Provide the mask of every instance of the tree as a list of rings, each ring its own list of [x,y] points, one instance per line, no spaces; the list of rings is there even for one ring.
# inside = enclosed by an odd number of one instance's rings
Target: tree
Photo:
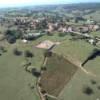
[[[41,67],[41,71],[46,71],[48,69],[45,67]]]
[[[16,42],[16,38],[13,36],[7,36],[7,38],[6,38],[9,43],[12,44]]]
[[[37,78],[41,76],[41,72],[37,71],[36,68],[33,68],[31,72],[32,72],[32,76],[33,75]]]
[[[0,52],[0,57],[2,55]]]
[[[96,87],[100,90],[100,86]]]
[[[96,84],[96,81],[95,80],[91,80],[92,85],[93,84]]]
[[[15,30],[7,30],[5,34],[6,40],[10,43],[15,43],[16,41],[16,39],[21,38],[22,35],[19,31]]]
[[[17,39],[21,37],[20,31],[19,33],[17,30],[7,30],[5,34],[7,36],[12,36],[16,38]]]
[[[83,88],[83,93],[87,94],[88,95],[94,94],[93,93],[93,92],[92,88],[91,88],[87,86],[88,87]]]
[[[20,51],[19,51],[16,47],[13,51],[14,54],[18,56],[19,56],[23,53]]]
[[[0,46],[0,51],[4,53],[4,52],[8,52],[7,51],[4,46]]]
[[[26,52],[25,50],[25,57],[27,57],[31,58],[35,55],[33,53],[27,50]]]
[[[41,92],[43,95],[47,93],[46,91],[42,89]]]

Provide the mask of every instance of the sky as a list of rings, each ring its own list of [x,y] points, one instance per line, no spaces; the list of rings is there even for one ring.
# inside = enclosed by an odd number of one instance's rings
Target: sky
[[[43,5],[50,4],[64,4],[75,3],[88,2],[100,2],[100,0],[0,0],[0,8],[5,7],[14,7],[21,6],[34,5],[40,5],[45,4]]]

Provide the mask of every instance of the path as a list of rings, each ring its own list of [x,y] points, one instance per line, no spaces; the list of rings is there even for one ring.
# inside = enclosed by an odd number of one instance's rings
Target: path
[[[42,94],[41,91],[41,87],[39,85],[41,78],[40,76],[37,80],[36,84],[38,93],[39,93],[41,100],[46,100],[45,97],[46,96]],[[48,57],[45,57],[43,63],[42,67],[45,66],[47,61]],[[43,73],[43,72],[44,71],[40,72]]]

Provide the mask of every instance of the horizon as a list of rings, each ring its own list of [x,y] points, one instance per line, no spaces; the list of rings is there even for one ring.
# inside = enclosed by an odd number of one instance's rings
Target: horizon
[[[78,1],[74,0],[69,1],[71,0],[69,0],[65,1],[67,0],[48,0],[50,1],[45,0],[41,0],[37,1],[31,0],[26,1],[22,0],[2,0],[4,1],[1,0],[0,3],[0,8],[14,8],[19,7],[32,6],[36,6],[49,5],[53,5],[66,4],[73,4],[86,3],[100,3],[100,1],[98,0],[87,0],[81,1],[83,0],[76,0]]]

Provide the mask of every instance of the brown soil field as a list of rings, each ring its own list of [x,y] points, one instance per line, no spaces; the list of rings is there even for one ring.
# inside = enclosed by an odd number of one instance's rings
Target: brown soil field
[[[49,94],[54,96],[58,96],[61,91],[67,83],[68,83],[75,73],[77,71],[78,67],[73,64],[61,56],[59,56],[55,54],[52,55],[52,56],[48,58],[46,65],[47,70],[42,74],[40,82],[42,87],[42,89],[43,89]]]

